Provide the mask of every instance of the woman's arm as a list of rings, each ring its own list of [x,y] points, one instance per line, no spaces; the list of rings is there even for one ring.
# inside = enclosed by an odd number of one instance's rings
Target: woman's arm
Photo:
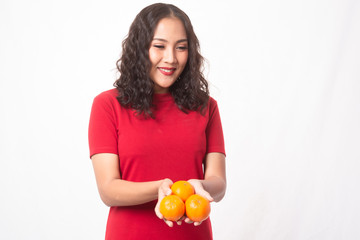
[[[221,153],[210,153],[206,155],[205,164],[205,173],[204,180],[193,179],[187,180],[192,184],[195,189],[196,193],[201,195],[208,199],[209,201],[213,201],[218,202],[224,197],[226,189],[226,178],[225,159],[225,155]]]
[[[218,202],[224,197],[226,189],[226,174],[225,159],[225,155],[221,153],[210,153],[206,155],[205,164],[205,175],[204,180],[200,181],[204,188],[204,190],[208,192],[214,200],[216,202]]]
[[[212,201],[218,202],[224,197],[226,189],[226,174],[225,159],[225,155],[221,153],[210,153],[206,155],[205,164],[205,173],[204,180],[191,179],[187,181],[192,184],[195,190],[195,193],[200,195],[206,198],[211,202]],[[189,218],[186,218],[185,221],[187,223],[193,223]],[[201,224],[201,222],[194,222],[195,227]]]
[[[102,200],[107,206],[126,206],[142,204],[154,200],[158,199],[158,189],[164,180],[144,182],[133,182],[122,180],[120,175],[119,166],[119,160],[117,154],[105,153],[99,153],[101,154],[96,154],[91,157],[99,193]]]

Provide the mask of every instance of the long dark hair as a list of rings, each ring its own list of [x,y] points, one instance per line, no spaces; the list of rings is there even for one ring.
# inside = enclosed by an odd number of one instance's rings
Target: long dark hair
[[[202,70],[204,60],[200,53],[200,48],[198,39],[195,34],[189,17],[181,10],[174,5],[168,4],[156,3],[145,8],[138,14],[130,27],[128,35],[122,43],[122,55],[116,63],[120,75],[113,85],[119,92],[117,99],[122,106],[134,109],[139,115],[142,114],[153,117],[152,109],[153,105],[154,84],[149,75],[151,64],[149,57],[149,48],[153,38],[155,29],[160,20],[167,17],[175,17],[181,20],[186,31],[188,42],[188,59],[185,67],[179,78],[169,89],[178,107],[184,112],[191,111],[199,111],[202,113],[206,107],[209,97],[209,91],[208,84],[203,75]]]

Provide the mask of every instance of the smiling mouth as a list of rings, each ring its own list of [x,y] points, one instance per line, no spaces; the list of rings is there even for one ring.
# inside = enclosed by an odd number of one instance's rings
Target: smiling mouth
[[[171,75],[175,72],[176,68],[166,68],[160,67],[158,68],[161,73],[167,76]]]

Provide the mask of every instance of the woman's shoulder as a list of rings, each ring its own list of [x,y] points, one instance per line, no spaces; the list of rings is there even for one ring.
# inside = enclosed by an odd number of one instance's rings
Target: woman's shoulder
[[[95,96],[94,101],[107,102],[117,101],[116,97],[118,96],[118,92],[116,88],[112,88],[114,89],[107,90],[102,92]]]
[[[217,102],[213,97],[209,96],[208,103],[209,110],[210,109],[212,109],[217,107]]]
[[[113,107],[117,106],[118,102],[118,101],[116,97],[118,96],[118,92],[116,88],[113,89],[107,90],[99,93],[99,94],[94,97],[93,102],[93,106],[97,106],[106,107],[104,106]]]
[[[209,104],[217,104],[217,101],[211,96],[209,96],[209,101],[208,99]]]
[[[95,96],[97,97],[94,98],[116,98],[118,95],[118,90],[115,88],[107,90],[106,90],[102,92]]]

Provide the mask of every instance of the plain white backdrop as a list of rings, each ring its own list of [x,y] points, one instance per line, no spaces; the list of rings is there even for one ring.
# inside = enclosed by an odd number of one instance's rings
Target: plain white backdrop
[[[228,187],[226,196],[221,202],[212,204],[212,221],[215,240],[360,240],[359,220],[360,212],[360,56],[360,2],[355,0],[314,0],[292,1],[283,0],[225,1],[187,1],[169,1],[184,10],[190,17],[201,44],[202,53],[207,60],[206,75],[211,85],[211,94],[218,102],[222,119],[226,143]],[[0,229],[0,238],[22,240],[103,239],[108,210],[99,198],[88,151],[87,130],[91,104],[94,96],[103,91],[111,88],[115,78],[115,62],[121,53],[121,44],[135,16],[141,9],[155,1],[35,0],[1,0],[0,5]]]

